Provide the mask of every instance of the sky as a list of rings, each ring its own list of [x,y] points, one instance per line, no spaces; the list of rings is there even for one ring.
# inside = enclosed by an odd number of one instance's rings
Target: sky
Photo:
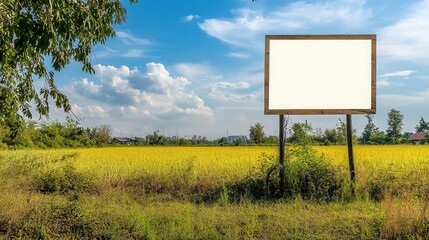
[[[322,34],[377,34],[377,111],[373,121],[382,131],[387,129],[387,114],[392,107],[404,114],[404,131],[413,132],[421,117],[429,120],[429,16],[429,0],[420,1],[384,0],[371,1],[355,0],[305,1],[243,0],[141,0],[136,4],[123,3],[127,11],[127,22],[115,26],[116,36],[107,40],[106,44],[95,46],[90,56],[95,72],[94,76],[83,72],[81,64],[73,62],[64,70],[56,74],[56,84],[69,98],[74,114],[80,118],[83,126],[93,127],[102,124],[111,125],[114,136],[144,136],[157,130],[166,136],[173,136],[177,134],[181,137],[199,135],[214,139],[229,135],[248,135],[250,127],[258,122],[262,124],[267,135],[278,135],[278,115],[264,115],[263,98],[265,35]],[[334,128],[340,121],[345,121],[345,115],[292,115],[289,123],[308,121],[315,128]],[[367,119],[362,115],[353,115],[353,126],[360,135]],[[65,115],[60,109],[52,109],[50,119],[63,120]]]

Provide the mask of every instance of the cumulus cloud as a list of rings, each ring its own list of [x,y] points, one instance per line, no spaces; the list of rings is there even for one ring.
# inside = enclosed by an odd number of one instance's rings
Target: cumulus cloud
[[[75,82],[66,87],[76,102],[78,102],[73,104],[73,112],[91,116],[108,117],[127,115],[141,115],[154,118],[164,118],[167,116],[172,119],[184,117],[189,115],[194,116],[200,116],[208,118],[212,118],[212,111],[210,107],[206,106],[204,100],[188,87],[191,83],[188,79],[178,76],[171,76],[162,63],[146,63],[147,72],[141,72],[138,68],[131,69],[126,66],[119,67],[99,65],[93,66],[99,81],[90,81],[85,78]]]
[[[198,15],[189,15],[182,18],[182,20],[186,22],[189,22],[195,19],[199,19],[201,17]]]
[[[194,81],[205,81],[209,80],[211,81],[219,79],[222,79],[223,77],[222,75],[216,74],[216,71],[210,67],[211,66],[206,63],[196,63],[182,62],[184,63],[179,63],[173,66],[174,71],[188,79],[192,79]]]
[[[387,80],[389,79],[378,79],[377,82],[377,86],[380,87],[386,87],[391,85],[391,83]]]
[[[246,82],[233,82],[219,81],[221,82],[216,82],[209,85],[210,90],[209,97],[214,100],[224,102],[254,102],[258,95],[255,93],[242,90],[248,89],[250,85]]]
[[[429,0],[424,0],[414,5],[411,9],[411,11],[408,16],[398,21],[394,24],[380,29],[379,34],[379,51],[381,55],[399,59],[416,60],[429,60],[429,48],[427,47],[429,44]]]
[[[211,87],[212,91],[216,91],[219,89],[228,89],[232,90],[237,89],[244,89],[249,87],[249,84],[246,82],[240,82],[236,83],[221,81],[222,82],[218,82],[210,84],[210,89]]]
[[[403,71],[399,71],[387,73],[380,75],[380,77],[406,77],[412,74],[413,73],[415,73],[415,71],[411,70],[405,70]]]
[[[326,27],[326,31],[335,24],[335,29],[342,28],[347,31],[361,27],[371,16],[371,11],[364,7],[365,1],[361,0],[334,0],[336,1],[314,2],[307,2],[301,1],[286,5],[274,11],[270,12],[257,11],[247,8],[236,9],[232,11],[234,17],[230,19],[207,19],[199,24],[200,28],[209,35],[229,44],[245,48],[261,49],[263,46],[263,36],[266,34],[286,34],[292,31],[295,33],[318,29],[319,32],[321,27]]]

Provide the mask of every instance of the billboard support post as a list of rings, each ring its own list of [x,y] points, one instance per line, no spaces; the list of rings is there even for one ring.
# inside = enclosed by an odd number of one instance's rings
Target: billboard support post
[[[353,151],[353,147],[352,128],[352,123],[351,114],[347,114],[346,117],[346,125],[347,139],[348,151],[348,155],[350,174],[350,178],[352,186],[352,194],[354,194],[355,174],[354,156]]]
[[[284,129],[285,131],[284,122],[284,115],[280,114],[282,115],[279,115],[279,163],[280,167],[279,178],[280,196],[284,196],[285,190],[285,167],[284,163],[285,151],[285,138]]]

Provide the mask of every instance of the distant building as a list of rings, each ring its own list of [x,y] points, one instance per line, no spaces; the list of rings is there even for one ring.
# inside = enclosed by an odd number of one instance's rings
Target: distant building
[[[134,144],[134,139],[128,138],[116,137],[114,138],[113,138],[111,142],[113,143],[111,144],[113,144],[117,143],[115,144],[128,145],[126,146]]]
[[[427,139],[427,133],[425,132],[418,132],[413,134],[407,139],[411,142],[416,143],[422,143],[426,141]]]
[[[227,138],[227,142],[229,143],[233,143],[240,139],[242,142],[243,143],[247,143],[248,141],[248,140],[247,136],[242,135],[239,135],[235,136],[228,136]]]

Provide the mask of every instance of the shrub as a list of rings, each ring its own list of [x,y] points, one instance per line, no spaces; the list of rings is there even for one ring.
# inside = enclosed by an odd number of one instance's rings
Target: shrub
[[[77,173],[74,166],[69,163],[62,166],[53,168],[43,171],[35,176],[33,181],[34,185],[34,189],[43,193],[66,193],[72,191],[94,191],[94,185],[93,181],[91,177],[82,173]]]
[[[304,199],[322,201],[331,201],[339,199],[343,192],[344,186],[347,181],[340,175],[335,167],[327,162],[323,155],[318,155],[310,146],[301,146],[289,149],[286,153],[285,170],[285,193],[280,193],[280,177],[279,179],[280,167],[277,158],[273,155],[262,154],[259,159],[260,165],[251,171],[244,181],[229,185],[229,197],[234,201],[238,201],[243,197],[247,197],[253,200],[268,199],[275,199],[284,197],[289,198],[293,198],[300,197]]]

